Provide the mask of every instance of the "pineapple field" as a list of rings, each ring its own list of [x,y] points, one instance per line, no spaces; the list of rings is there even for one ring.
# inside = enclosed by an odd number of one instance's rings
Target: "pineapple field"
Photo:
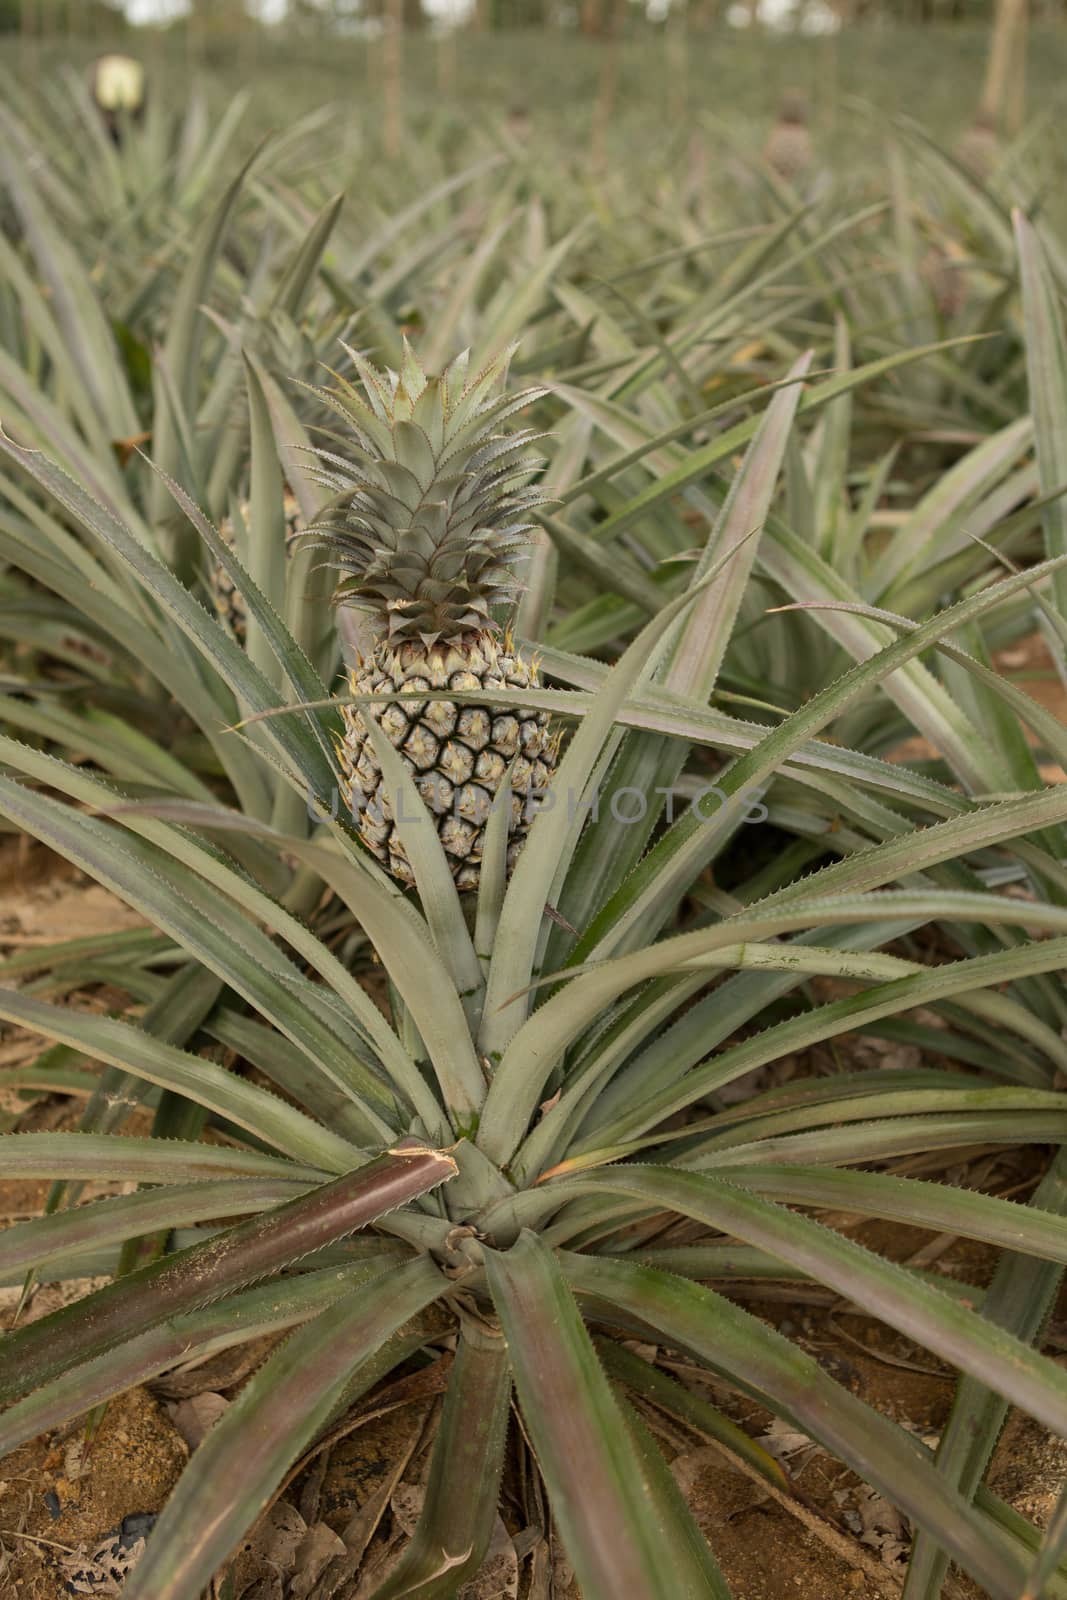
[[[0,1592],[13,1600],[120,1594],[131,1600],[1065,1600],[1067,1588],[1067,342],[1067,33],[1049,10],[1025,38],[965,20],[780,35],[696,15],[554,28],[401,26],[402,7],[322,38],[316,7],[231,36],[200,6],[188,24],[58,36],[26,5],[0,47]]]

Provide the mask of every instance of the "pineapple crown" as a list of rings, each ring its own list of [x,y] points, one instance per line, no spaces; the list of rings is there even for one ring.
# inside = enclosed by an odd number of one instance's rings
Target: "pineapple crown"
[[[333,493],[323,517],[302,536],[328,553],[325,564],[345,574],[334,593],[335,603],[366,607],[381,639],[395,648],[417,643],[426,649],[501,630],[491,608],[514,606],[520,589],[515,563],[533,525],[526,517],[544,498],[526,481],[537,462],[528,456],[528,445],[540,435],[529,429],[506,431],[501,424],[546,391],[535,387],[507,397],[501,392],[512,349],[469,377],[469,351],[460,354],[439,377],[427,377],[406,341],[401,372],[380,371],[346,345],[363,390],[340,377],[336,389],[314,391],[346,425],[343,434],[331,433],[345,453],[319,448],[317,479]]]

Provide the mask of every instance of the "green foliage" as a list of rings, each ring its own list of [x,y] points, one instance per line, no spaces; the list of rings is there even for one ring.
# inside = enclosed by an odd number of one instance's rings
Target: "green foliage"
[[[997,1600],[1015,1600],[1036,1567],[1050,1597],[1067,1594],[1058,1524],[1045,1544],[982,1484],[1009,1403],[1067,1436],[1067,1381],[1037,1343],[1067,1255],[1063,1182],[1067,788],[1045,779],[1067,756],[1063,723],[1003,670],[1002,650],[1040,627],[1055,671],[1064,673],[1064,239],[1045,215],[1009,216],[1048,151],[980,186],[916,126],[897,124],[888,194],[868,175],[799,198],[742,151],[709,170],[698,146],[668,169],[583,166],[428,117],[425,159],[366,160],[375,130],[324,162],[328,115],[316,111],[246,155],[240,105],[219,120],[159,103],[116,149],[73,95],[59,126],[21,94],[1,113],[10,147],[0,290],[0,553],[3,563],[0,812],[141,911],[150,931],[59,944],[4,963],[0,1016],[51,1041],[20,1082],[26,1091],[91,1089],[80,1131],[4,1136],[5,1172],[53,1180],[47,1213],[0,1238],[4,1282],[111,1272],[114,1282],[0,1344],[3,1449],[67,1422],[195,1353],[287,1334],[190,1462],[126,1594],[184,1600],[209,1584],[306,1446],[361,1393],[420,1352],[456,1347],[418,1526],[380,1597],[455,1595],[489,1548],[502,1474],[535,1465],[587,1600],[728,1594],[726,1583],[641,1421],[641,1404],[663,1406],[788,1495],[790,1480],[729,1418],[624,1347],[642,1330],[804,1432],[900,1506],[915,1529],[907,1600],[934,1600],[952,1560]],[[508,877],[505,828],[488,825],[477,900],[460,897],[411,783],[413,893],[382,873],[336,801],[340,671],[357,646],[308,550],[281,558],[285,483],[310,521],[326,499],[313,465],[328,413],[315,386],[323,362],[351,383],[403,358],[405,335],[430,371],[469,346],[477,372],[519,338],[514,393],[527,388],[548,461],[515,622],[549,687],[477,691],[484,701],[549,710],[567,734],[554,788]],[[740,1265],[748,1276],[819,1285],[909,1338],[960,1373],[954,1412],[935,1454],[729,1297]],[[979,1240],[1001,1254],[986,1292],[887,1261],[816,1219],[840,1211]],[[1029,1205],[897,1170],[1021,1145],[1056,1149]],[[920,1044],[922,1065],[902,1072],[856,1066],[769,1082],[761,1069],[857,1034]],[[245,597],[246,645],[209,604],[216,565]],[[120,1106],[152,1107],[154,1138],[118,1137]],[[77,1204],[91,1179],[141,1185],[118,1198]],[[70,1003],[106,984],[114,1015]],[[159,1249],[132,1271],[127,1243],[148,1235]],[[358,167],[358,204],[336,196]]]

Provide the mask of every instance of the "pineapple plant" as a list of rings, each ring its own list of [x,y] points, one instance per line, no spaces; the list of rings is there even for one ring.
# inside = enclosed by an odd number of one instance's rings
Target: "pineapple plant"
[[[982,184],[988,183],[994,174],[1002,154],[995,115],[981,107],[959,141],[956,152],[959,162]]]
[[[767,139],[764,154],[767,164],[787,183],[796,184],[810,172],[814,159],[807,102],[803,94],[796,90],[789,90],[782,97],[778,118]]]
[[[352,702],[342,706],[343,730],[338,742],[342,792],[366,846],[403,883],[415,881],[366,721],[373,717],[398,751],[433,819],[458,888],[477,888],[485,832],[494,804],[510,775],[509,862],[512,866],[556,765],[557,743],[547,711],[452,698],[484,691],[528,690],[539,686],[538,662],[517,650],[507,622],[520,590],[517,570],[539,494],[529,483],[531,429],[503,430],[503,422],[542,393],[534,388],[510,397],[502,392],[506,355],[469,377],[469,352],[460,356],[438,377],[427,377],[409,349],[401,373],[382,373],[353,352],[363,392],[347,384],[324,397],[346,425],[341,451],[322,454],[322,480],[332,494],[329,511],[307,534],[342,574],[335,603],[359,608],[365,648],[348,676]]]
[[[913,349],[863,364],[874,291],[856,282],[862,317],[839,315],[836,277],[781,317],[752,274],[745,319],[778,327],[762,373],[817,326],[837,371],[799,394],[809,355],[757,402],[730,389],[720,416],[695,417],[692,388],[736,381],[732,341],[702,340],[700,257],[648,258],[640,320],[608,330],[579,280],[558,285],[568,317],[589,317],[593,362],[569,339],[539,347],[554,372],[558,565],[529,566],[529,615],[554,618],[541,649],[560,698],[536,690],[537,667],[509,638],[529,469],[496,373],[426,378],[377,325],[397,378],[361,368],[323,512],[295,460],[307,435],[275,378],[285,361],[246,363],[255,532],[279,528],[285,470],[344,570],[341,601],[365,626],[351,704],[329,702],[337,644],[301,564],[261,537],[251,583],[185,489],[176,499],[247,605],[247,646],[190,591],[196,568],[153,537],[148,477],[113,442],[131,433],[120,383],[106,412],[61,359],[53,381],[33,341],[66,350],[32,274],[16,290],[33,315],[3,322],[0,550],[32,592],[40,648],[76,629],[125,653],[136,700],[106,674],[69,710],[48,682],[20,684],[0,707],[0,813],[126,900],[150,926],[6,955],[0,1019],[55,1044],[6,1081],[60,1093],[96,1078],[80,1129],[0,1134],[6,1172],[54,1182],[47,1213],[0,1233],[0,1285],[114,1275],[114,1281],[0,1339],[0,1456],[59,1429],[138,1383],[245,1343],[263,1360],[192,1457],[125,1583],[126,1600],[241,1593],[229,1557],[301,1465],[382,1381],[444,1380],[409,1475],[426,1491],[409,1541],[388,1505],[359,1575],[338,1555],[315,1593],[459,1598],[520,1510],[519,1594],[548,1593],[559,1536],[585,1600],[727,1600],[729,1590],[644,1422],[665,1410],[813,1522],[787,1468],[733,1421],[731,1392],[806,1435],[899,1507],[913,1525],[907,1600],[934,1600],[953,1560],[994,1600],[1067,1595],[1056,1519],[1047,1540],[981,1480],[1010,1402],[1067,1435],[1067,1378],[1034,1348],[1066,1263],[1064,785],[1043,787],[1024,726],[1065,766],[1067,745],[1053,715],[986,664],[1038,601],[1062,640],[1067,609],[1061,506],[1018,502],[1061,486],[1067,367],[1055,279],[1032,223],[1018,218],[1024,345],[987,391],[1006,419],[907,521],[878,519],[903,467],[853,458],[851,400]],[[554,782],[582,808],[541,809],[509,880],[487,839],[474,925],[452,883],[477,864],[428,827],[409,864],[420,902],[403,900],[341,818],[304,809],[345,781],[368,748],[395,779],[385,723],[394,706],[406,719],[394,750],[420,775],[410,733],[429,725],[438,766],[465,710],[536,703],[577,724]],[[743,1303],[769,1278],[781,1298],[834,1297],[958,1370],[960,1384],[936,1452]],[[189,426],[160,431],[159,462],[217,506],[243,467],[226,380],[210,389],[186,319],[176,313],[168,361],[188,378]],[[885,1258],[810,1212],[903,1223],[1002,1252],[989,1288]],[[1061,1147],[1026,1204],[933,1176],[1028,1145]],[[326,885],[389,980],[372,995],[333,922],[309,916]],[[899,431],[944,418],[895,372],[874,402]],[[921,1069],[866,1070],[850,1034],[924,1046]],[[554,336],[536,272],[524,311],[512,281],[489,275],[508,317]],[[938,756],[921,766],[883,758],[913,728]],[[182,306],[219,301],[195,249]],[[1026,567],[992,576],[967,523]],[[122,1126],[129,1104],[154,1097],[156,1138]],[[751,1075],[786,1059],[800,1072],[761,1093]],[[706,1367],[712,1397],[684,1388],[668,1367]],[[439,633],[404,625],[452,596]],[[202,735],[187,767],[175,706]],[[837,1054],[833,1072],[806,1072],[809,1050]],[[446,315],[425,337],[442,350],[457,323]],[[501,752],[522,782],[522,733]],[[425,677],[436,658],[475,682]],[[123,1190],[81,1205],[86,1180]],[[234,219],[242,244],[260,222],[255,209]],[[698,809],[710,766],[721,805]]]
[[[211,564],[209,579],[210,594],[217,614],[241,643],[246,640],[248,615],[246,601],[235,581],[219,562]],[[299,532],[301,519],[298,501],[287,489],[284,496],[284,512],[287,534],[292,537]],[[218,533],[231,550],[237,546],[236,532],[233,518],[227,517],[220,522]],[[247,527],[251,509],[249,500],[243,500],[237,510],[242,524]]]
[[[147,1006],[137,1025],[0,984],[0,1017],[107,1066],[99,1101],[126,1107],[127,1082],[147,1083],[226,1133],[211,1144],[195,1122],[176,1137],[138,1138],[116,1124],[0,1137],[6,1171],[59,1181],[67,1203],[0,1233],[0,1284],[113,1271],[114,1280],[0,1340],[0,1456],[178,1365],[262,1338],[269,1353],[190,1459],[124,1587],[125,1600],[185,1600],[228,1583],[228,1559],[298,1465],[362,1395],[413,1360],[448,1368],[417,1521],[394,1569],[368,1568],[358,1581],[372,1600],[458,1600],[492,1547],[502,1482],[544,1484],[531,1499],[531,1576],[551,1560],[555,1529],[586,1600],[729,1600],[729,1588],[642,1419],[651,1405],[712,1440],[788,1504],[797,1496],[788,1472],[723,1410],[656,1365],[666,1347],[802,1431],[895,1503],[914,1524],[913,1568],[932,1600],[952,1558],[996,1600],[1024,1594],[1041,1535],[976,1480],[1011,1402],[1067,1433],[1067,1379],[1033,1344],[1066,1260],[1062,1151],[1028,1205],[882,1168],[898,1157],[1056,1139],[1064,1132],[1057,1006],[1067,948],[1067,912],[1041,881],[1061,857],[1067,788],[1026,785],[1021,764],[1002,798],[987,795],[1011,748],[994,725],[981,797],[823,737],[845,711],[923,664],[919,657],[1063,569],[1067,554],[1002,577],[867,654],[771,726],[707,715],[722,652],[741,615],[742,585],[709,617],[711,586],[738,573],[753,520],[775,495],[800,399],[794,383],[770,399],[689,586],[653,616],[610,667],[555,649],[552,674],[583,694],[564,703],[580,719],[556,781],[587,798],[614,747],[613,775],[664,799],[663,775],[708,745],[723,754],[720,814],[668,816],[634,872],[623,873],[634,830],[617,806],[540,813],[512,878],[482,873],[474,932],[434,860],[413,861],[422,906],[400,903],[337,817],[302,839],[203,795],[137,799],[88,767],[1,736],[0,813],[115,890],[159,927],[150,970],[126,960],[121,979]],[[112,552],[235,695],[264,709],[263,752],[318,795],[333,772],[313,671],[281,628],[274,638],[299,695],[270,690],[245,653],[166,566],[45,457],[0,434],[0,472],[16,491],[24,476]],[[735,1299],[738,1276],[830,1291],[960,1369],[959,1402],[937,1455]],[[257,845],[320,872],[360,919],[391,982],[388,1015],[289,904],[263,888],[236,853],[251,826]],[[854,1031],[893,1035],[928,1005],[939,1018],[927,1069],[808,1077],[722,1107],[720,1091],[759,1067]],[[1005,1250],[982,1313],[979,1287],[936,1283],[810,1218],[809,1208],[900,1220]],[[766,784],[772,833],[729,849],[733,825],[714,825],[753,783]],[[928,926],[954,940],[952,959],[931,963],[883,951],[894,933]],[[736,886],[681,932],[680,905],[721,858]],[[784,822],[803,840],[813,824],[841,847],[814,862],[781,845]],[[79,983],[114,982],[114,945],[91,958],[78,940]],[[979,745],[945,721],[946,769],[963,772]],[[202,1053],[210,1043],[232,1045],[279,1093]],[[68,1203],[84,1179],[121,1181],[130,1191],[85,1206]],[[452,450],[459,478],[478,481],[468,450],[478,409]],[[159,1237],[159,1255],[127,1270],[126,1241]],[[352,1592],[347,1555],[326,1574],[322,1594]],[[933,676],[918,726],[949,716]],[[266,632],[271,602],[250,584],[249,615]],[[1032,870],[1026,931],[1010,889]],[[30,1075],[47,1088],[63,1081],[46,1051]],[[989,687],[979,659],[955,649],[952,664]],[[403,489],[397,456],[378,452],[373,468]],[[848,983],[808,1004],[810,974]],[[393,512],[377,538],[390,555],[400,544]],[[1012,699],[1055,740],[1038,705]],[[566,920],[545,917],[545,882]]]

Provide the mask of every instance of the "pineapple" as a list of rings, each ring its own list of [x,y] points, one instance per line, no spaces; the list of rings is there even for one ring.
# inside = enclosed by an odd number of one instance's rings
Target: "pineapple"
[[[477,887],[486,823],[510,768],[509,861],[512,865],[556,764],[556,748],[548,712],[450,699],[451,692],[538,686],[538,663],[518,652],[499,614],[512,611],[520,589],[515,566],[532,524],[522,519],[541,498],[528,484],[530,430],[502,431],[503,421],[543,391],[530,390],[509,398],[498,392],[506,370],[506,356],[471,377],[465,352],[440,377],[426,377],[409,349],[400,374],[380,372],[352,352],[363,393],[347,384],[322,396],[344,422],[343,455],[322,451],[321,480],[334,492],[331,515],[307,534],[343,574],[334,602],[361,608],[362,653],[348,679],[352,696],[377,696],[373,705],[344,704],[339,752],[343,795],[366,846],[403,883],[414,881],[364,718],[372,714],[405,762],[433,819],[458,888]],[[400,701],[390,697],[414,692],[424,699]]]
[[[224,568],[215,564],[210,575],[210,592],[218,615],[229,627],[239,642],[244,643],[247,631],[247,607],[244,598]],[[300,511],[297,501],[290,491],[286,490],[284,498],[284,510],[287,532],[291,538],[299,529]],[[229,517],[221,521],[218,529],[221,539],[232,548],[235,543],[235,530]],[[242,501],[239,508],[242,521],[247,525],[250,513],[250,502]]]
[[[767,139],[764,150],[765,159],[778,175],[792,185],[798,184],[809,172],[813,165],[814,153],[808,125],[808,111],[806,98],[798,90],[790,90],[783,95],[778,118]]]
[[[988,183],[1000,162],[1001,150],[996,118],[991,112],[980,108],[971,125],[962,136],[956,149],[960,163],[981,183]]]

